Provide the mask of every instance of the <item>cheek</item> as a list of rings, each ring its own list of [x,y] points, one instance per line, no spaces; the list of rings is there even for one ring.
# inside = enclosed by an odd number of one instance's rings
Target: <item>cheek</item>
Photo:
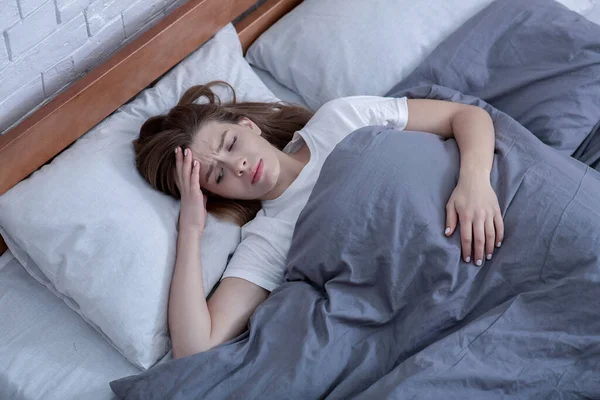
[[[224,182],[218,185],[213,185],[212,190],[210,188],[209,190],[214,193],[222,197],[231,198],[235,197],[239,194],[240,190],[239,183],[235,182],[230,182],[224,183]]]
[[[219,195],[219,189],[220,189],[219,185],[210,184],[206,185],[207,184],[203,185],[201,181],[201,190],[206,191]]]

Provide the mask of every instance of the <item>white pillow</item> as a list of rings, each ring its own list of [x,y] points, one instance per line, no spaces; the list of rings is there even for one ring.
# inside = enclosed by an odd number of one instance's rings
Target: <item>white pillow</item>
[[[254,42],[247,52],[246,59],[253,65],[269,72],[281,83],[300,95],[311,109],[315,110],[331,99],[354,95],[385,95],[393,86],[406,77],[446,38],[471,17],[490,4],[494,0],[431,0],[425,1],[403,0],[305,0],[271,27]],[[561,0],[560,2],[581,13],[589,10],[594,4],[589,0]]]
[[[235,88],[239,100],[277,101],[244,60],[235,28],[230,24],[161,79],[153,88],[147,89],[87,133],[47,165],[0,197],[0,230],[10,250],[31,275],[61,298],[95,328],[132,363],[144,369],[149,368],[170,350],[167,319],[169,289],[175,260],[179,201],[152,189],[136,170],[132,140],[138,137],[141,124],[150,116],[163,113],[173,106],[188,87],[218,79],[229,82]],[[228,258],[240,241],[240,228],[232,223],[226,223],[209,216],[202,240],[201,254],[205,292],[207,296],[224,271]],[[222,99],[227,100],[226,91],[220,91]]]

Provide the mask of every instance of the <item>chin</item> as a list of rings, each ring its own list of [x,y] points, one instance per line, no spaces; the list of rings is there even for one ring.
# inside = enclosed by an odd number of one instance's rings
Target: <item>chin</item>
[[[274,179],[268,174],[264,174],[261,180],[261,186],[268,192],[272,191],[275,188],[276,184],[276,179]]]

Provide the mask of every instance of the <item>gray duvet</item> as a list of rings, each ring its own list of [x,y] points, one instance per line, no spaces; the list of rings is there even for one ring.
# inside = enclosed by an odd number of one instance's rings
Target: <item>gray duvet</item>
[[[158,365],[143,373],[109,383],[119,399],[387,399],[481,399],[512,398],[535,399],[600,398],[600,173],[590,167],[600,154],[591,124],[572,146],[585,155],[588,166],[545,143],[506,112],[468,93],[459,82],[454,89],[425,79],[436,59],[435,53],[409,78],[388,95],[450,100],[481,106],[492,115],[496,134],[494,163],[491,180],[504,216],[505,242],[481,268],[462,262],[459,231],[449,238],[444,236],[445,205],[457,181],[460,155],[455,141],[427,133],[399,131],[381,126],[366,127],[348,135],[327,158],[313,192],[297,223],[288,259],[285,280],[252,315],[248,331],[234,340],[209,351]],[[535,16],[534,6],[508,1],[513,7],[485,10],[493,15],[513,20],[525,10]],[[480,23],[478,35],[453,36],[457,47],[468,45],[485,47],[486,30]],[[554,3],[543,12],[566,12]]]

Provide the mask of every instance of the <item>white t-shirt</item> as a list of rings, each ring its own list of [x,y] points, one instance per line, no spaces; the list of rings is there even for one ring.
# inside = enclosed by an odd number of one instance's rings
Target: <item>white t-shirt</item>
[[[262,201],[262,208],[254,219],[243,226],[241,232],[241,241],[233,255],[222,277],[236,277],[245,279],[269,291],[274,289],[283,282],[284,270],[296,222],[300,213],[306,204],[318,177],[325,160],[337,144],[356,129],[371,125],[390,125],[402,130],[406,127],[408,117],[407,98],[393,98],[370,96],[353,96],[329,101],[318,110],[302,130],[295,132],[291,142],[282,150],[287,153],[294,153],[306,142],[310,152],[310,159],[290,186],[277,199]]]

